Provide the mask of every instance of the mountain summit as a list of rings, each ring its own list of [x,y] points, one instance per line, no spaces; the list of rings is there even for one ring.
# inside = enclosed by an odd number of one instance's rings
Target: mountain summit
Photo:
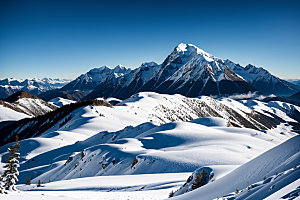
[[[229,60],[223,60],[208,53],[192,44],[188,44],[180,43],[166,58],[161,65],[152,62],[144,63],[139,67],[135,69],[128,69],[121,65],[119,65],[112,69],[105,66],[99,68],[95,68],[77,78],[62,88],[57,92],[51,95],[51,98],[59,97],[61,93],[71,94],[75,92],[82,92],[81,96],[86,95],[83,99],[94,99],[98,97],[115,97],[121,99],[125,99],[136,93],[141,92],[150,91],[168,94],[181,94],[188,97],[196,97],[202,95],[215,95],[224,96],[258,91],[263,94],[290,95],[300,91],[299,87],[281,79],[271,74],[267,70],[250,65],[243,67]]]
[[[256,89],[244,79],[233,71],[225,64],[223,60],[219,59],[191,44],[186,44],[182,43],[178,45],[164,61],[161,65],[153,64],[143,65],[127,74],[117,82],[106,81],[99,84],[94,91],[89,94],[85,99],[92,99],[98,97],[114,97],[122,99],[125,99],[138,92],[149,91],[172,94],[177,93],[190,97],[195,97],[201,95],[228,95],[236,93],[245,93],[251,91],[256,91]]]

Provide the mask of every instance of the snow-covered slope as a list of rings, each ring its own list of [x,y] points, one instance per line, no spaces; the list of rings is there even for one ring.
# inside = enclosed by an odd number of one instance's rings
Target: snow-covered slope
[[[64,105],[68,105],[69,104],[77,102],[69,99],[66,99],[59,97],[52,99],[49,101],[47,102],[55,106],[60,107]]]
[[[130,112],[142,118],[147,119],[157,124],[161,124],[174,121],[186,121],[199,118],[200,117],[221,117],[227,120],[229,126],[247,127],[260,130],[274,127],[286,121],[268,116],[264,113],[257,112],[241,102],[227,98],[217,99],[210,97],[204,96],[197,98],[188,98],[178,94],[174,95],[160,94],[152,92],[142,92],[137,94],[136,94],[116,105],[116,108]]]
[[[4,100],[4,101],[9,107],[10,108],[16,111],[24,113],[27,115],[32,116],[38,116],[52,111],[56,109],[58,107],[51,104],[49,104],[36,96],[24,91],[19,91],[8,97]]]
[[[294,112],[300,112],[300,107],[292,104],[278,101],[263,102],[258,100],[242,100],[238,102],[240,102],[244,104],[246,106],[258,112],[262,113],[271,117],[276,116],[286,121],[295,122],[297,121],[291,117],[293,116],[291,114]]]
[[[238,180],[231,187],[227,186],[218,193],[219,197],[246,187],[253,183],[260,181],[264,176],[268,177],[273,175],[272,170],[276,173],[292,168],[298,158],[296,154],[298,140],[285,145],[274,152],[255,161],[260,154],[296,135],[291,129],[288,121],[296,120],[289,114],[290,110],[299,108],[291,105],[277,102],[276,106],[272,104],[256,102],[258,106],[242,100],[238,101],[227,98],[221,98],[215,99],[210,97],[188,98],[181,95],[169,95],[150,92],[141,92],[121,102],[113,107],[101,100],[85,104],[81,103],[69,104],[43,116],[23,121],[20,127],[15,126],[11,134],[19,134],[20,138],[28,138],[20,141],[21,149],[20,170],[19,183],[24,183],[29,176],[33,183],[66,180],[77,178],[83,178],[88,181],[88,177],[119,175],[120,179],[123,175],[144,174],[156,174],[189,172],[185,179],[180,180],[186,180],[193,171],[205,168],[212,174],[210,183],[184,195],[191,195],[195,192],[223,180]],[[11,144],[6,144],[0,148],[1,162],[4,162],[7,147]],[[144,190],[147,186],[140,185],[139,189]],[[33,133],[30,138],[22,136]],[[254,159],[253,164],[244,164]],[[255,174],[254,168],[259,169],[259,173]],[[175,189],[173,185],[167,193]],[[123,190],[130,190],[131,187],[127,187]],[[257,163],[266,163],[261,166]],[[270,166],[265,167],[270,161]],[[232,178],[222,179],[228,176]],[[236,177],[242,177],[241,181]],[[179,183],[175,186],[179,189]],[[121,187],[116,187],[118,191]],[[214,196],[214,192],[209,192]]]
[[[296,165],[292,168],[281,172],[275,172],[277,173],[269,177],[264,177],[264,180],[255,183],[248,186],[248,187],[233,193],[225,195],[223,199],[239,200],[250,199],[292,199],[299,196],[299,187],[298,189],[300,178],[300,165]],[[299,159],[299,155],[298,157],[297,159]]]
[[[55,115],[47,121],[45,122],[34,121],[24,125],[23,125],[15,130],[20,131],[25,130],[24,134],[28,134],[26,128],[30,128],[33,124],[45,124],[49,127],[41,136],[20,141],[22,149],[20,149],[21,157],[21,169],[27,169],[23,177],[25,180],[26,173],[34,172],[35,176],[44,171],[56,165],[55,163],[68,158],[68,153],[62,153],[59,149],[66,145],[70,145],[88,138],[102,131],[116,131],[125,128],[126,126],[133,125],[135,126],[143,122],[143,120],[132,114],[109,107],[103,106],[95,106],[89,105],[77,109],[63,118]],[[0,153],[5,152],[9,144],[0,147]],[[58,118],[59,120],[52,126],[50,122]],[[33,158],[43,153],[42,158],[43,159]],[[40,131],[36,130],[36,135]],[[20,137],[24,135],[18,133]],[[21,181],[23,181],[22,176],[21,174]],[[54,153],[59,151],[59,154]],[[35,170],[34,167],[38,167]],[[93,142],[98,142],[94,140]],[[59,110],[60,113],[63,113]]]
[[[177,132],[177,129],[186,134],[175,136],[174,145],[178,145],[182,148],[181,142],[188,147],[185,136],[193,138],[194,134],[213,129],[211,132],[215,131],[213,126],[224,127],[223,133],[239,131],[244,129],[234,128],[225,128],[233,123],[242,125],[247,123],[233,118],[231,113],[237,113],[238,119],[243,118],[251,123],[251,118],[248,119],[247,114],[253,112],[251,109],[236,101],[231,102],[234,106],[229,107],[209,97],[203,97],[200,99],[191,99],[178,95],[163,95],[149,92],[136,95],[118,104],[113,108],[106,107],[88,106],[72,112],[70,119],[63,123],[63,119],[50,129],[37,138],[22,141],[26,147],[29,142],[33,149],[23,149],[21,155],[27,155],[26,162],[20,166],[24,172],[22,176],[23,180],[34,171],[39,174],[47,171],[52,166],[62,165],[71,156],[75,153],[95,145],[96,149],[101,149],[100,153],[94,149],[89,149],[90,156],[94,157],[95,151],[99,158],[105,154],[111,152],[108,160],[102,160],[101,164],[105,165],[106,170],[102,171],[86,171],[87,175],[94,175],[98,173],[110,174],[135,173],[144,173],[145,161],[141,169],[133,170],[130,167],[135,157],[140,150],[144,155],[147,151],[156,153],[151,146],[141,148],[141,144],[148,140],[136,138],[139,136],[146,136],[147,134],[141,134],[153,128],[157,125],[173,121],[187,121],[192,119],[198,119],[192,122],[162,125],[162,130]],[[197,162],[190,158],[183,162],[183,154],[177,155],[171,153],[171,161],[166,160],[157,156],[159,165],[163,163],[174,163],[179,162],[184,164],[173,167],[173,170],[180,170],[189,171],[201,166]],[[278,142],[284,140],[295,134],[288,132],[284,135],[261,132],[256,133],[249,130],[250,135],[266,135],[271,141]],[[156,152],[161,152],[172,145],[171,139],[166,136],[162,135],[162,139],[152,138],[156,139],[152,143],[166,142],[155,148],[161,148]],[[113,162],[113,157],[120,160],[124,158],[123,164],[115,168],[108,162]],[[147,172],[161,172],[168,169],[163,169],[155,167]],[[73,178],[78,176],[78,172],[72,170],[73,174],[69,174],[65,177]],[[216,116],[225,118],[226,119],[216,118],[197,118],[200,116]],[[113,132],[129,125],[137,125],[142,124],[136,127],[128,127],[118,132]],[[135,153],[123,152],[122,149],[135,149]],[[194,148],[199,145],[196,139],[194,143],[189,144]],[[104,143],[113,143],[122,140],[120,144],[107,145]],[[246,145],[244,149],[256,149],[251,145]],[[159,128],[152,132],[155,135],[160,133]],[[58,176],[57,180],[65,176],[64,172]],[[261,145],[265,148],[272,146],[275,143],[268,145]],[[221,136],[223,131],[217,130],[217,134]],[[39,160],[39,162],[33,162],[27,159],[34,158],[35,161]],[[237,148],[241,150],[233,150],[239,152],[244,151],[239,147]],[[228,163],[234,164],[230,157]],[[109,171],[106,165],[110,165],[111,169]],[[78,161],[79,153],[74,161]],[[246,154],[245,162],[250,154]],[[174,162],[173,157],[178,157]],[[51,163],[53,158],[56,163]],[[82,141],[75,144],[72,144],[77,141]],[[261,142],[253,142],[258,145]],[[38,148],[34,147],[36,143]],[[195,128],[195,132],[191,131]],[[213,160],[211,164],[215,164]],[[61,173],[55,172],[57,175]],[[197,104],[199,107],[197,111]],[[177,138],[179,143],[176,142]],[[40,168],[41,165],[45,166]],[[145,122],[149,123],[141,124]]]
[[[199,120],[188,122],[174,122],[165,124],[157,127],[151,123],[144,123],[134,127],[128,127],[119,131],[104,131],[94,134],[100,130],[112,130],[122,126],[119,121],[121,116],[119,111],[112,108],[98,107],[94,107],[92,113],[100,113],[105,116],[111,114],[120,117],[109,124],[105,121],[109,119],[98,117],[94,117],[94,122],[83,124],[78,126],[78,121],[76,116],[57,131],[51,132],[47,132],[36,138],[20,141],[21,146],[26,146],[21,150],[22,160],[20,170],[21,171],[20,180],[25,181],[28,175],[33,178],[40,174],[43,174],[32,181],[37,182],[39,178],[42,182],[99,175],[128,174],[160,173],[173,172],[190,172],[202,166],[212,165],[224,166],[228,170],[247,161],[260,153],[289,138],[291,136],[283,135],[274,136],[250,129],[244,129],[222,126],[227,124],[226,120],[220,119]],[[131,117],[131,122],[122,120],[123,124],[131,124],[136,123],[140,120]],[[81,113],[81,116],[95,116],[85,113]],[[88,106],[85,110],[90,113]],[[84,111],[80,109],[76,113]],[[202,124],[211,125],[209,127]],[[3,151],[6,147],[1,148]]]
[[[188,174],[186,173],[166,173],[162,174],[148,174],[130,175],[108,176],[100,176],[83,178],[46,183],[42,183],[42,187],[38,187],[34,184],[30,185],[21,185],[16,187],[21,191],[16,193],[12,192],[7,195],[2,195],[1,200],[21,199],[24,200],[81,200],[85,199],[86,200],[90,199],[95,200],[142,200],[140,199],[149,200],[161,200],[167,198],[169,190],[177,187],[184,182],[185,178]]]
[[[108,80],[99,84],[90,94],[85,97],[85,99],[94,99],[98,97],[115,97],[123,99],[125,99],[129,97],[133,94],[140,90],[140,89],[153,75],[160,67],[160,65],[159,65],[154,62],[147,62],[149,63],[144,63],[139,67],[131,71],[120,78],[118,82],[115,82],[114,79]]]
[[[121,77],[132,70],[128,69],[121,65],[119,65],[114,68],[110,68],[106,66],[105,66],[98,68],[94,68],[90,70],[90,71],[86,73],[81,75],[74,80],[68,84],[61,88],[61,91],[73,92],[77,90],[88,92],[90,92],[100,83],[109,81],[113,83],[115,82]]]
[[[0,122],[7,121],[15,121],[25,118],[30,117],[32,117],[24,113],[18,112],[6,106],[2,105],[1,106],[1,101],[0,103]]]
[[[266,94],[273,94],[285,96],[289,96],[298,92],[300,88],[300,87],[294,84],[279,78],[279,77],[272,75],[270,72],[263,68],[259,67],[259,68],[254,66],[250,64],[245,67],[243,67],[229,60],[225,60],[225,64],[232,70],[236,73],[241,76],[253,86],[258,89],[261,93]]]
[[[50,78],[36,79],[24,79],[26,80],[20,79],[11,78],[7,78],[5,79],[0,80],[0,99],[4,99],[10,95],[11,95],[16,92],[23,90],[31,93],[37,95],[43,92],[54,89],[63,87],[65,85],[71,81],[67,79],[54,79]]]
[[[210,200],[215,198],[224,196],[232,192],[246,188],[252,184],[254,185],[248,191],[244,191],[240,194],[233,198],[228,199],[262,199],[266,197],[300,178],[299,168],[286,172],[285,171],[290,169],[300,164],[300,136],[298,135],[279,145],[246,163],[224,176],[197,189],[174,198],[175,199],[196,199],[199,197],[204,200]],[[279,177],[278,180],[274,181],[275,176]],[[258,181],[263,181],[259,184],[254,184]],[[284,172],[282,174],[276,174],[276,173]],[[267,179],[263,180],[265,176]],[[284,174],[281,178],[280,176]]]
[[[292,128],[298,130],[300,126],[297,126],[299,117],[299,107],[290,105],[290,109],[287,109],[288,105],[285,103],[278,102],[278,107],[272,107],[272,103],[257,102],[262,105],[258,107],[251,107],[251,103],[246,103],[242,101],[238,101],[227,98],[216,99],[209,97],[203,96],[200,98],[188,98],[181,95],[172,95],[160,94],[152,92],[141,92],[117,104],[114,109],[119,111],[121,113],[127,113],[140,119],[139,122],[151,122],[157,125],[177,121],[187,121],[199,118],[200,117],[219,117],[225,119],[227,126],[244,127],[260,130],[273,130],[270,132],[283,133],[292,131]],[[49,124],[43,116],[42,121],[34,119],[23,123],[16,124],[5,130],[1,130],[3,135],[12,135],[19,134],[27,137],[22,139],[38,135],[47,130],[50,127],[42,125],[45,123]],[[33,124],[40,124],[43,126],[36,126],[37,130],[42,128],[43,132],[37,132],[33,129],[28,129],[23,127],[31,127]],[[103,113],[99,112],[98,114],[105,118],[108,117]],[[63,116],[68,118],[69,111]],[[61,117],[56,118],[61,120]],[[66,111],[60,111],[63,113]]]

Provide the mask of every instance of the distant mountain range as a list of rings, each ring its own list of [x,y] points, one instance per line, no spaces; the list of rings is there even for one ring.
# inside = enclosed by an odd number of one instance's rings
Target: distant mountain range
[[[296,85],[300,86],[300,79],[287,79],[285,80]]]
[[[50,78],[36,79],[23,79],[7,78],[5,79],[0,79],[0,99],[4,99],[16,92],[23,90],[24,91],[30,92],[31,94],[38,95],[43,92],[54,89],[63,87],[65,85],[71,81],[67,79],[54,79]]]
[[[113,97],[120,99],[125,99],[138,92],[150,91],[168,94],[181,94],[188,97],[196,97],[202,95],[224,96],[253,92],[257,92],[265,95],[274,94],[278,96],[290,96],[300,91],[300,86],[279,78],[273,75],[265,69],[256,67],[250,64],[244,67],[229,60],[223,60],[203,51],[194,45],[180,43],[166,58],[162,64],[158,64],[154,62],[143,63],[139,68],[131,69],[119,65],[114,68],[110,68],[106,66],[95,68],[71,81],[66,80],[48,79],[37,80],[37,79],[21,81],[6,79],[0,81],[0,97],[10,94],[21,88],[26,91],[29,91],[47,101],[59,97],[75,100],[83,100],[94,99],[100,97],[106,98]]]

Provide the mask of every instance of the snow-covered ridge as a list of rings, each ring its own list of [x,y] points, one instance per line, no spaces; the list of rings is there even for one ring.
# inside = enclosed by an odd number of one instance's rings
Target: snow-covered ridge
[[[61,106],[66,105],[77,102],[72,100],[61,98],[62,97],[59,97],[55,98],[47,102],[53,105],[59,107],[63,107]]]
[[[196,98],[190,98],[180,95],[169,95],[150,92],[140,92],[114,106],[83,105],[70,110],[59,110],[54,114],[46,114],[50,118],[40,117],[41,121],[28,120],[22,127],[17,127],[12,133],[18,133],[21,139],[23,133],[31,135],[31,129],[44,131],[33,133],[33,137],[20,141],[21,146],[20,173],[20,183],[24,183],[29,175],[33,184],[39,181],[46,183],[45,188],[53,188],[64,187],[68,190],[93,190],[110,191],[112,186],[94,185],[95,181],[108,180],[105,176],[115,176],[121,180],[133,178],[136,176],[154,178],[158,181],[149,186],[144,182],[139,185],[126,186],[113,183],[116,192],[139,191],[143,194],[152,191],[166,192],[159,199],[166,198],[169,192],[179,189],[190,176],[194,170],[198,170],[194,175],[206,168],[211,180],[204,186],[182,195],[190,195],[207,187],[212,187],[208,194],[216,195],[215,191],[220,191],[216,197],[220,197],[239,189],[245,188],[254,183],[262,180],[264,176],[269,177],[273,175],[270,169],[264,165],[258,166],[265,159],[272,159],[270,166],[274,173],[290,168],[298,159],[297,154],[293,155],[297,149],[295,141],[286,145],[275,152],[267,155],[250,165],[245,164],[270,149],[296,135],[291,129],[289,121],[295,120],[289,112],[300,109],[292,105],[278,102],[273,103],[252,104],[244,100],[239,101],[227,98],[215,98],[204,96]],[[238,178],[244,177],[235,184],[221,184],[226,185],[225,189],[213,185],[224,179],[226,183]],[[276,121],[280,117],[279,124],[268,128],[265,120],[260,121],[265,114],[266,119]],[[156,175],[169,173],[174,181],[157,179]],[[37,188],[33,185],[29,186],[20,185],[19,188],[27,190],[43,190],[43,188]],[[6,155],[6,149],[11,144],[7,144],[0,148],[0,155],[3,159]],[[89,179],[95,180],[89,184],[77,185],[80,180],[84,181]],[[260,173],[255,174],[255,169],[264,167]],[[253,178],[244,178],[250,174],[254,174]],[[179,175],[186,171],[185,178]],[[64,185],[73,181],[74,185]],[[253,126],[251,130],[243,127]],[[174,178],[177,173],[180,179]],[[38,125],[45,126],[40,129]],[[265,125],[267,130],[262,130]],[[119,100],[110,98],[115,101]]]

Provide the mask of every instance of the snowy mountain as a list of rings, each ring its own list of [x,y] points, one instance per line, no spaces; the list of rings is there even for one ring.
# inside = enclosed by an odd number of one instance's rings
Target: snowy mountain
[[[180,43],[160,65],[153,62],[143,63],[140,67],[131,70],[119,65],[112,69],[105,66],[99,68],[95,68],[77,78],[62,88],[61,89],[44,93],[40,97],[47,101],[57,97],[68,98],[72,100],[93,99],[100,97],[104,98],[113,97],[120,99],[125,99],[136,93],[146,91],[150,91],[167,94],[181,94],[188,97],[196,97],[202,95],[210,95],[227,96],[233,94],[240,94],[258,91],[263,94],[290,95],[300,91],[300,87],[279,78],[271,74],[267,70],[250,65],[243,67],[229,60],[223,60],[212,55],[206,52],[192,44],[186,44]],[[83,93],[76,97],[71,93],[75,92]]]
[[[92,99],[98,97],[114,97],[124,99],[140,91],[152,91],[162,93],[173,94],[178,93],[190,97],[195,97],[201,95],[220,95],[238,93],[244,93],[257,90],[249,84],[242,78],[229,69],[222,60],[217,58],[190,44],[179,44],[160,66],[154,63],[145,64],[129,73],[122,78],[116,83],[104,82],[98,85],[96,89],[84,99]]]
[[[28,116],[35,117],[41,115],[43,115],[56,109],[57,107],[50,104],[49,104],[36,96],[24,91],[19,91],[8,97],[4,100],[2,105],[13,110],[27,115]]]
[[[54,79],[50,78],[36,79],[24,79],[26,80],[20,79],[11,78],[8,78],[0,80],[0,99],[4,99],[16,92],[21,91],[21,90],[29,92],[35,95],[37,95],[43,92],[54,89],[63,87],[66,84],[70,82],[70,80],[66,79]]]
[[[241,76],[253,86],[258,89],[261,93],[268,95],[269,94],[273,94],[283,96],[288,96],[294,94],[299,91],[300,87],[296,85],[284,80],[277,77],[273,75],[269,72],[261,67],[259,68],[249,64],[245,67],[243,67],[238,64],[236,64],[229,60],[225,60],[226,66],[227,64],[230,68],[232,70],[236,73]]]
[[[125,99],[138,92],[145,91],[151,91],[170,94],[181,94],[188,97],[196,97],[202,95],[217,95],[226,96],[237,93],[239,94],[257,91],[263,94],[287,95],[296,93],[300,88],[271,74],[263,68],[257,68],[251,65],[243,67],[228,60],[222,60],[206,52],[191,44],[186,44],[180,43],[164,61],[161,65],[151,63],[146,65],[145,64],[125,75],[117,81],[105,81],[99,84],[85,99],[94,99],[98,97],[108,98],[109,97],[115,97],[121,99]]]
[[[98,85],[103,82],[115,82],[121,77],[132,70],[128,69],[121,65],[119,65],[114,68],[113,69],[106,66],[101,67],[92,69],[88,72],[79,76],[79,77],[72,81],[68,84],[61,88],[62,91],[73,92],[77,90],[83,91],[86,92],[90,92]]]
[[[250,91],[254,91],[256,90],[241,77],[236,74],[227,67],[222,60],[215,57],[205,52],[192,44],[184,44],[180,43],[163,63],[161,69],[154,74],[150,81],[141,88],[142,91],[154,86],[154,91],[162,93],[166,91],[171,94],[178,93],[186,96],[193,97],[204,95],[226,95],[236,93],[245,93]],[[152,82],[155,85],[150,86]]]
[[[87,95],[84,99],[94,99],[98,97],[115,97],[123,99],[127,98],[139,91],[141,87],[145,84],[160,67],[160,65],[159,65],[154,62],[149,62],[147,63],[143,63],[140,67],[130,71],[130,72],[121,77],[118,82],[113,81],[115,80],[108,81],[104,81],[97,86],[91,93]]]

